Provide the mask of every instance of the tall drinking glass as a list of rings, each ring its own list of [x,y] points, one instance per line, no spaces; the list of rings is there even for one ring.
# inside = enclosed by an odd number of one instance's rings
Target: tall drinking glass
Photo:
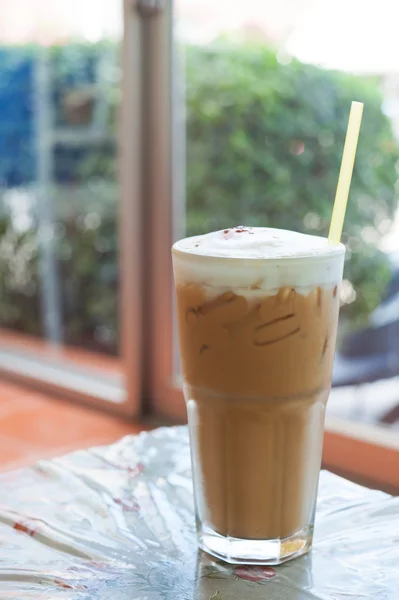
[[[173,257],[182,371],[190,434],[194,489],[199,546],[209,553],[232,563],[257,564],[278,564],[307,552],[311,546],[322,449],[325,409],[330,389],[339,309],[339,296],[345,252],[343,245],[332,246],[323,238],[276,229],[239,227],[179,241],[173,247]]]

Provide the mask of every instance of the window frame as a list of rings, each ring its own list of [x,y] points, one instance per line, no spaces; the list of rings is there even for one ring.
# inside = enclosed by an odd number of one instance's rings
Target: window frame
[[[182,237],[184,229],[184,176],[178,166],[184,164],[184,146],[182,131],[184,108],[182,88],[179,84],[180,66],[173,42],[173,0],[167,0],[158,14],[148,21],[149,60],[148,97],[149,107],[148,135],[150,150],[148,154],[148,198],[151,209],[148,214],[151,237],[151,268],[148,291],[150,315],[150,351],[148,357],[149,366],[147,384],[150,410],[163,418],[176,422],[186,422],[186,413],[184,398],[175,377],[175,368],[173,338],[174,315],[173,302],[171,248],[173,240]]]

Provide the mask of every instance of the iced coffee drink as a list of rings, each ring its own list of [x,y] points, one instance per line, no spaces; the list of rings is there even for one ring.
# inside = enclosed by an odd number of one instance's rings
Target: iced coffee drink
[[[173,255],[182,369],[190,432],[194,486],[199,542],[201,548],[230,562],[277,564],[307,551],[311,546],[316,498],[321,459],[325,410],[330,388],[339,308],[339,294],[344,258],[344,246],[329,246],[326,239],[278,229],[238,227],[182,240],[173,246]]]

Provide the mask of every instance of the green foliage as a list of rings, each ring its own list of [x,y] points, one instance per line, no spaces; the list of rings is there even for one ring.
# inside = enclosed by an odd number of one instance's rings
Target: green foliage
[[[41,325],[38,319],[39,310],[38,259],[36,240],[31,230],[24,232],[16,232],[8,215],[2,214],[0,218],[0,285],[1,315],[0,322],[1,326],[6,326],[35,335],[41,335]]]
[[[59,264],[65,343],[76,344],[92,350],[101,350],[114,353],[118,350],[118,304],[119,300],[117,214],[118,192],[114,184],[102,180],[85,185],[74,191],[58,189],[57,194],[54,252]]]
[[[347,246],[346,276],[356,290],[356,301],[344,308],[351,326],[360,324],[378,303],[390,275],[386,257],[378,251],[379,240],[389,228],[397,203],[395,193],[396,169],[399,153],[389,122],[382,112],[378,81],[327,71],[295,61],[285,65],[279,64],[273,51],[255,45],[221,42],[208,47],[186,46],[187,164],[187,234],[194,234],[240,224],[274,226],[327,236],[351,99],[365,101],[365,109],[343,238]],[[51,193],[55,224],[52,240],[60,277],[65,342],[108,352],[117,352],[118,282],[116,152],[115,146],[116,110],[119,100],[116,48],[105,44],[51,49],[53,99],[56,122],[64,126],[61,100],[64,92],[95,83],[96,59],[100,54],[105,77],[100,90],[109,108],[105,125],[110,138],[104,144],[86,148],[80,158],[70,166],[71,180],[54,186]],[[30,227],[18,228],[15,212],[6,201],[0,204],[0,269],[1,325],[36,334],[42,334],[40,314],[40,247],[35,207],[36,190],[31,186],[25,191],[30,200]],[[25,55],[33,55],[38,49],[27,47],[11,52],[7,65]],[[66,160],[56,153],[54,158],[57,168],[58,161]]]
[[[357,321],[364,319],[378,302],[389,276],[386,259],[378,250],[378,242],[391,222],[397,203],[395,192],[396,174],[395,168],[399,153],[389,122],[382,112],[377,79],[366,79],[325,70],[293,61],[285,65],[279,64],[273,51],[264,47],[219,43],[209,48],[191,47],[186,48],[187,117],[187,229],[189,235],[240,224],[269,226],[296,230],[319,235],[327,235],[338,175],[351,100],[364,101],[365,108],[343,237],[348,249],[345,275],[355,287],[358,300],[346,308],[349,316]]]
[[[116,208],[118,194],[115,185],[102,181],[74,189],[57,186],[50,190],[53,203],[54,220],[51,237],[52,251],[57,263],[59,278],[64,343],[78,345],[88,349],[112,353],[118,352],[118,274]],[[0,218],[0,286],[1,310],[0,325],[34,335],[44,335],[41,308],[41,288],[40,269],[41,253],[39,225],[33,210],[29,215],[31,222],[28,229],[19,231],[15,224],[15,212],[4,210]],[[25,190],[30,198],[35,199],[35,190]]]

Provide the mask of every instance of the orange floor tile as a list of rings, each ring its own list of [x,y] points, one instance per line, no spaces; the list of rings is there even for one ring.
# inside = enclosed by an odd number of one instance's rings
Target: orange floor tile
[[[9,382],[0,381],[0,471],[28,465],[41,458],[47,458],[62,454],[79,448],[110,443],[127,434],[139,432],[144,426],[92,409],[70,403]]]

